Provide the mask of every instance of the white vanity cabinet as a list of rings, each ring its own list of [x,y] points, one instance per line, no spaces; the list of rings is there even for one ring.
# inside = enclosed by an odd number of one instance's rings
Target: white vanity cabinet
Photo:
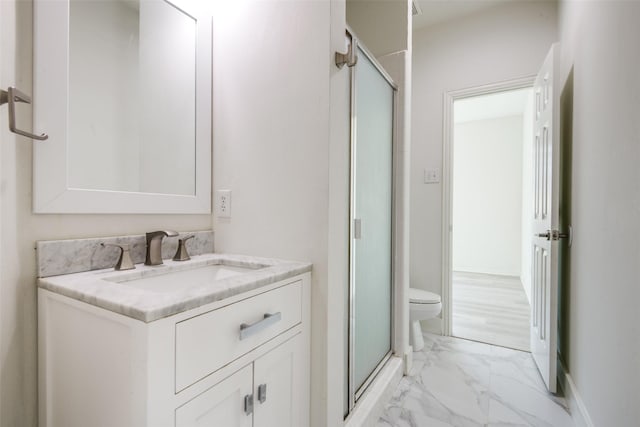
[[[306,406],[302,398],[304,393],[300,394],[304,387],[298,374],[302,364],[302,337],[297,335],[255,361],[252,365],[246,366],[176,410],[176,427],[197,427],[214,426],[237,427],[296,427],[305,421],[303,412]]]
[[[271,427],[301,427],[309,425],[309,300],[310,272],[299,275],[177,314],[147,323],[43,289],[38,289],[39,311],[40,427]]]

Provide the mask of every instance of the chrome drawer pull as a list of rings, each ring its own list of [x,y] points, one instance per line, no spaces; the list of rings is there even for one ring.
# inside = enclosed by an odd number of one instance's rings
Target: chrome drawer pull
[[[281,311],[273,314],[267,313],[264,314],[264,318],[252,324],[244,324],[244,323],[240,325],[240,341],[262,331],[272,325],[280,321],[282,317]]]

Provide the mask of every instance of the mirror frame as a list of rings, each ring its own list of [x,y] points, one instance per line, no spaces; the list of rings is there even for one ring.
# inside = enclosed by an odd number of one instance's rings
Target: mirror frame
[[[33,99],[34,129],[41,129],[50,135],[47,141],[33,141],[33,213],[148,214],[211,214],[212,135],[212,17],[200,15],[186,4],[173,0],[169,2],[196,20],[196,80],[195,138],[196,146],[195,195],[181,195],[72,188],[68,185],[67,168],[68,103],[69,47],[69,1],[34,0],[34,64]],[[116,94],[125,100],[126,94]]]

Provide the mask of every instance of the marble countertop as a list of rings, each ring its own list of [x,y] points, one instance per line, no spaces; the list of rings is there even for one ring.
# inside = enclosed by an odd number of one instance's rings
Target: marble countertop
[[[159,266],[146,266],[138,263],[135,270],[115,271],[111,268],[42,278],[38,279],[38,287],[145,322],[149,322],[249,291],[310,271],[313,265],[307,263],[240,255],[210,253],[194,256],[188,261],[178,262],[164,259],[164,264]],[[141,289],[128,285],[128,281],[203,267],[212,265],[224,265],[252,269],[244,273],[210,282],[199,286],[160,292],[147,289]]]

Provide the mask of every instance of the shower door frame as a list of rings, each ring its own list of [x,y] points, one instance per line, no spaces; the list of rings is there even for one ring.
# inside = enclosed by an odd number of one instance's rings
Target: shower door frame
[[[356,49],[356,58],[359,54],[358,49],[362,52],[391,87],[393,91],[392,110],[391,167],[391,196],[390,207],[391,215],[390,222],[391,226],[390,233],[390,324],[389,350],[359,388],[355,388],[355,371],[354,367],[355,343],[355,273],[354,262],[355,258],[354,237],[355,192],[355,168],[356,122],[357,118],[356,97],[356,71],[357,63],[350,68],[350,192],[349,233],[349,303],[348,352],[348,414],[352,412],[356,403],[364,393],[393,354],[395,338],[395,267],[396,205],[396,168],[397,135],[398,87],[391,77],[376,59],[374,55],[366,48],[351,29],[347,28],[346,32],[351,39],[351,47]]]

